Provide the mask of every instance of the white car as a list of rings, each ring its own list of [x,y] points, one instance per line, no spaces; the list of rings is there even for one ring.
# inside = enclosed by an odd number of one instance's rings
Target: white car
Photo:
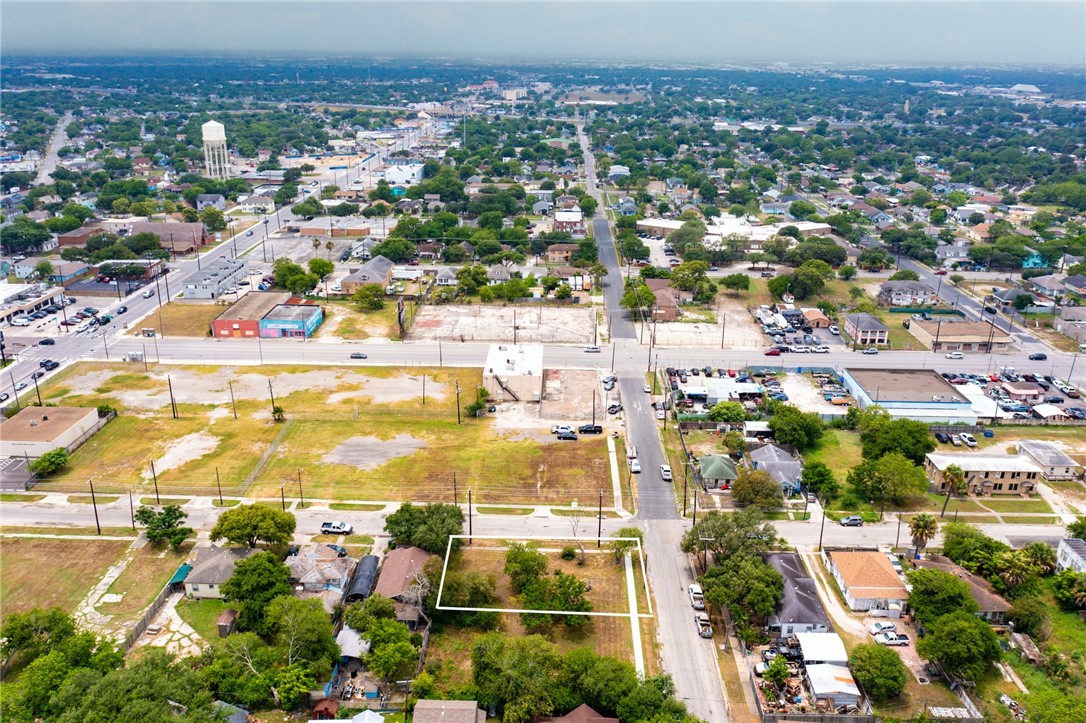
[[[600,347],[596,346],[588,346],[590,347],[585,347],[584,351],[587,353],[601,353]]]
[[[564,424],[557,424],[552,426],[551,431],[552,434],[558,434],[563,432],[570,433],[574,432],[572,426]]]
[[[838,335],[840,334],[839,329],[836,325],[831,325],[828,330],[829,330],[830,334],[834,335]]]
[[[829,353],[831,349],[827,346],[818,345],[820,346],[814,346],[811,351],[814,353]]]
[[[971,434],[967,433],[960,433],[959,436],[960,440],[968,447],[977,447],[977,441],[975,437]]]
[[[874,638],[875,642],[883,645],[894,646],[906,646],[910,643],[908,636],[906,635],[894,632],[890,632],[877,635]]]
[[[896,632],[896,624],[889,622],[883,622],[879,621],[873,623],[868,626],[868,632],[872,635],[876,635],[888,632]]]
[[[643,384],[643,389],[644,393],[651,394],[652,390],[650,386],[651,385],[646,384],[644,386]]]
[[[656,413],[656,418],[659,420],[663,420],[667,417],[666,416],[665,410],[661,409],[658,409]]]
[[[964,354],[959,351],[953,351],[945,354],[945,358],[959,360],[964,359]]]
[[[810,347],[801,345],[791,347],[791,353],[810,353],[811,351]]]
[[[672,471],[669,465],[665,464],[660,465],[660,470],[661,476],[664,481],[672,481],[673,479]]]
[[[641,473],[641,466],[639,460],[635,459],[631,459],[629,464],[630,472],[633,473]]]

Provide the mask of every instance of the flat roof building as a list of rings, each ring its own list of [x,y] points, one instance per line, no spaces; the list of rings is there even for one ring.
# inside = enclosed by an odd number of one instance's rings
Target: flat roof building
[[[323,320],[323,309],[320,305],[298,304],[280,304],[271,309],[260,321],[260,337],[265,338],[307,338],[313,335]]]
[[[237,283],[247,275],[248,271],[247,262],[237,259],[223,258],[210,263],[187,280],[184,286],[184,297],[189,298],[214,300],[224,295],[231,289],[236,289]]]
[[[1035,440],[1021,440],[1017,445],[1019,453],[1028,457],[1041,468],[1042,476],[1047,480],[1065,480],[1074,479],[1078,474],[1080,466],[1077,462],[1063,451],[1057,443],[1051,441]]]
[[[911,320],[909,330],[916,339],[933,351],[970,351],[984,353],[1007,350],[1012,340],[1011,336],[987,321],[977,322],[930,320]]]
[[[975,423],[978,415],[973,408],[973,402],[935,371],[920,369],[869,369],[847,368],[840,373],[842,384],[855,399],[862,409],[875,404],[885,409],[894,417],[915,419],[926,422]]]
[[[260,320],[270,311],[278,305],[286,303],[292,296],[286,292],[271,292],[249,291],[211,322],[212,335],[217,338],[226,337],[254,338],[260,334]]]
[[[57,448],[66,448],[70,453],[101,427],[96,409],[75,407],[32,407],[25,407],[8,419],[0,421],[0,457],[24,457],[37,458]]]
[[[536,344],[521,345],[495,344],[490,346],[484,367],[483,382],[484,387],[493,399],[504,401],[508,400],[540,402],[543,389],[543,346]]]

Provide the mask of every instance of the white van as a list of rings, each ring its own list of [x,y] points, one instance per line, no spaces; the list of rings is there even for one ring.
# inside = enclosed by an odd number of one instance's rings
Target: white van
[[[16,326],[23,327],[31,325],[32,321],[29,317],[25,316],[18,316],[12,318],[10,322],[10,326]]]
[[[627,458],[631,460],[637,459],[637,449],[635,445],[631,445],[627,447]]]

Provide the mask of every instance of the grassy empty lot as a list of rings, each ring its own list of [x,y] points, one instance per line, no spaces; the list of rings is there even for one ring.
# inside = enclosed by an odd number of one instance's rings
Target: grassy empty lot
[[[123,594],[123,599],[116,603],[101,603],[95,607],[100,612],[124,619],[137,617],[154,599],[189,554],[194,543],[186,542],[179,553],[146,545],[138,551],[121,574],[108,589],[108,593]]]
[[[164,494],[216,494],[216,472],[225,493],[278,499],[284,483],[287,497],[297,500],[299,469],[304,498],[452,501],[452,474],[457,475],[462,500],[470,487],[476,504],[517,504],[530,503],[595,506],[602,488],[606,507],[613,504],[605,439],[583,439],[574,444],[518,438],[495,433],[492,420],[463,417],[458,425],[454,390],[459,383],[462,406],[467,404],[480,379],[480,370],[371,368],[318,369],[295,367],[228,369],[216,367],[157,367],[149,373],[118,365],[80,364],[51,380],[47,393],[59,403],[87,406],[111,403],[121,414],[74,454],[68,468],[54,482],[85,484],[86,479],[134,486],[144,498],[153,494],[150,464],[155,461],[159,490]],[[271,421],[268,398],[263,398],[266,378],[274,384],[276,403],[286,411],[286,424]],[[175,395],[184,395],[177,420],[172,418],[164,376],[172,375]],[[238,419],[234,419],[225,380],[234,379]],[[426,405],[421,404],[422,377],[426,379]]]
[[[317,335],[324,336],[333,336],[356,341],[375,337],[400,340],[399,328],[396,317],[396,305],[388,302],[383,309],[375,311],[359,311],[355,305],[345,301],[334,301],[327,304],[328,317]]]
[[[208,337],[211,322],[224,311],[227,307],[211,304],[193,304],[170,302],[161,307],[161,318],[158,311],[152,313],[141,321],[138,328],[131,329],[132,334],[139,336],[143,328],[153,328],[159,336]],[[233,302],[232,295],[227,298]]]
[[[1039,498],[1027,499],[1004,499],[988,498],[981,501],[981,504],[991,510],[1000,513],[1006,512],[1017,513],[1051,513],[1052,511],[1047,501]]]
[[[118,560],[131,543],[126,540],[75,540],[2,538],[0,542],[0,558],[2,562],[2,574],[0,578],[0,616],[26,611],[36,607],[59,607],[68,612],[73,612],[76,606],[110,566]]]

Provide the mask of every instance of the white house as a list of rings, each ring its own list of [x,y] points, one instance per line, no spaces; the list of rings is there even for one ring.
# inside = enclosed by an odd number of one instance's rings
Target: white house
[[[1075,538],[1065,538],[1060,540],[1057,550],[1057,569],[1061,571],[1069,569],[1079,573],[1086,573],[1086,541]]]
[[[409,185],[420,182],[423,178],[424,170],[423,164],[406,164],[402,165],[393,165],[388,167],[384,173],[384,178],[389,185]]]

